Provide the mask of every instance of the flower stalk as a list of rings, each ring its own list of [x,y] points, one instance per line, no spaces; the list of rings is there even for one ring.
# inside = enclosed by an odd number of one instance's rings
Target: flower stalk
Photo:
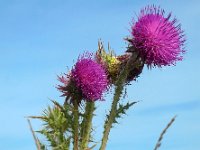
[[[90,139],[90,135],[92,126],[93,113],[95,109],[95,104],[92,100],[91,102],[89,101],[87,102],[86,103],[86,104],[84,116],[82,130],[82,135],[81,150],[86,150],[88,148],[88,144]]]
[[[77,100],[74,100],[73,102],[74,106],[73,115],[73,147],[74,145],[73,150],[78,150],[79,148],[78,149],[79,134],[79,117],[78,104]]]
[[[133,53],[129,60],[120,74],[118,80],[116,82],[115,93],[114,95],[112,104],[110,114],[108,116],[107,120],[105,121],[104,128],[103,136],[101,144],[100,150],[105,150],[108,139],[109,134],[116,117],[117,107],[117,105],[119,101],[123,91],[127,77],[129,73],[130,69],[130,67],[133,67],[135,62],[137,61],[138,54],[137,53]],[[131,48],[133,48],[132,46]]]

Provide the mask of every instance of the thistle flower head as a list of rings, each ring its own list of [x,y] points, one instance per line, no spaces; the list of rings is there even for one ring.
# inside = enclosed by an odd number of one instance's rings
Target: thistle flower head
[[[182,60],[182,55],[184,51],[183,48],[184,43],[184,39],[183,32],[180,27],[180,24],[177,25],[177,20],[175,19],[171,19],[171,14],[169,14],[166,18],[164,10],[159,7],[153,6],[147,6],[141,10],[140,14],[137,21],[133,23],[132,29],[131,31],[133,38],[131,42],[135,48],[139,51],[139,55],[144,59],[145,63],[149,66],[157,66],[159,67],[168,65],[175,64],[176,61],[178,61]]]
[[[75,99],[78,100],[79,104],[83,98],[84,99],[88,101],[94,101],[100,99],[102,99],[102,95],[103,93],[108,87],[109,82],[108,81],[106,72],[103,67],[94,60],[92,58],[92,54],[89,53],[85,53],[85,54],[78,58],[78,60],[74,66],[70,73],[64,76],[58,77],[59,81],[64,85],[59,85],[58,88],[63,94],[62,96],[66,96],[68,98],[66,99],[71,98],[71,100]]]
[[[74,80],[76,86],[82,93],[83,98],[87,100],[94,101],[102,98],[102,93],[106,90],[108,85],[108,81],[106,72],[102,66],[92,59],[91,55],[90,54],[86,54],[80,57],[72,70],[71,74],[72,80]]]

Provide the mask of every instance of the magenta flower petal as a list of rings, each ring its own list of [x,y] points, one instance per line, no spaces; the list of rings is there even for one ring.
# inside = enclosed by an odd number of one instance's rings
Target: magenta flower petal
[[[137,21],[133,23],[132,30],[131,32],[133,37],[132,42],[132,43],[139,52],[140,56],[144,58],[145,62],[148,66],[157,66],[159,67],[168,65],[175,64],[176,61],[178,61],[182,60],[182,54],[184,53],[183,46],[185,41],[184,37],[183,32],[180,27],[180,23],[178,26],[177,24],[177,20],[175,19],[171,20],[171,14],[169,14],[166,18],[165,15],[164,10],[159,7],[152,6],[148,6],[141,10],[141,11]]]

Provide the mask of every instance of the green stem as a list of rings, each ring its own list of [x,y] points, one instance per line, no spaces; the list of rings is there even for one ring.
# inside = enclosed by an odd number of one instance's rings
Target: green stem
[[[73,102],[74,106],[73,115],[74,118],[73,123],[73,150],[78,150],[78,141],[79,129],[78,131],[79,127],[79,116],[78,105],[77,100],[74,100],[74,104]]]
[[[132,54],[131,58],[129,60],[124,68],[120,74],[118,80],[116,82],[115,93],[114,95],[112,104],[110,114],[108,115],[108,119],[105,121],[104,128],[103,136],[101,144],[100,150],[105,150],[108,139],[108,138],[111,128],[116,116],[117,106],[118,103],[120,99],[120,97],[123,91],[125,83],[126,80],[130,70],[130,67],[134,66],[134,64],[137,59],[137,54]]]
[[[95,107],[95,103],[93,102],[86,102],[86,106],[85,110],[83,123],[82,136],[81,150],[86,150],[88,148],[88,144],[89,142],[90,136],[92,125],[93,111],[94,113]]]

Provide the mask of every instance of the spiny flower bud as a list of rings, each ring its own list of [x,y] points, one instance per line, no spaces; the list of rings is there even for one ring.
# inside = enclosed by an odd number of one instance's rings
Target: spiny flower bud
[[[116,79],[118,75],[120,67],[121,62],[120,62],[114,54],[114,52],[110,51],[111,52],[107,53],[106,52],[103,48],[103,46],[97,50],[96,55],[96,59],[98,62],[98,63],[102,64],[102,65],[107,71],[108,77],[111,83],[115,83],[114,82]]]
[[[106,52],[103,46],[102,42],[99,42],[99,47],[96,53],[96,59],[98,63],[102,64],[107,71],[108,77],[111,83],[114,84],[117,80],[121,72],[124,69],[132,54],[128,52],[122,55],[116,56],[114,52],[109,49],[108,48],[108,52]],[[140,60],[142,59],[138,59],[134,66],[131,68],[126,80],[126,83],[128,83],[133,80],[134,80],[138,77],[141,72],[143,68],[143,61]]]

